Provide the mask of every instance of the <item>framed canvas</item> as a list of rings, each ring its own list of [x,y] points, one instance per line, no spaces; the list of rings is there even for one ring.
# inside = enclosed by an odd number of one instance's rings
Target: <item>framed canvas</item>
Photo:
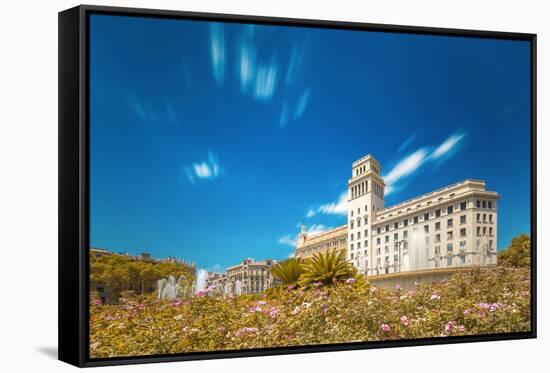
[[[529,34],[108,7],[80,6],[59,13],[59,359],[81,367],[93,366],[531,338],[536,336],[536,35]]]

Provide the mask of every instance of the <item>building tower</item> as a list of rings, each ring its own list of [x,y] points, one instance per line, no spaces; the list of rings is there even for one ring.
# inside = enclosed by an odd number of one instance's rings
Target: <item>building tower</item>
[[[352,165],[352,176],[348,181],[348,258],[357,268],[362,270],[367,275],[373,275],[372,270],[377,264],[372,262],[374,258],[371,227],[376,220],[376,215],[378,211],[384,209],[384,192],[385,184],[383,179],[380,175],[381,169],[379,162],[370,154],[356,161]]]

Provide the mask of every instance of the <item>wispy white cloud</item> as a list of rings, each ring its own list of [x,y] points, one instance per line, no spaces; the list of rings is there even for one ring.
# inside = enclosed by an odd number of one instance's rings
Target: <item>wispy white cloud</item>
[[[278,242],[282,244],[287,245],[292,247],[296,247],[296,244],[299,236],[299,232],[298,234],[290,235],[285,235],[280,238],[279,238]],[[322,224],[313,224],[313,225],[308,228],[310,229],[307,229],[307,234],[310,235],[315,235],[326,231],[332,229],[331,227],[328,227]]]
[[[461,140],[465,137],[466,133],[455,133],[448,138],[434,150],[431,156],[434,160],[445,156],[451,153],[456,147]]]
[[[222,84],[224,80],[225,70],[225,45],[223,25],[219,23],[211,23],[210,28],[210,46],[214,79],[218,84]]]
[[[397,165],[393,168],[383,177],[386,184],[386,189],[385,194],[389,194],[395,190],[394,184],[400,180],[410,175],[423,165],[423,163],[427,160],[429,153],[426,148],[421,148],[406,157],[397,163]]]
[[[273,62],[269,64],[260,64],[258,67],[256,76],[255,87],[253,94],[256,99],[263,101],[269,101],[274,95],[277,83],[278,75],[278,68],[277,63]]]
[[[143,120],[145,120],[149,119],[149,115],[146,113],[145,109],[141,103],[135,96],[131,95],[128,98],[129,107],[133,109],[137,116]]]
[[[257,54],[255,48],[249,43],[243,42],[240,49],[239,64],[239,71],[240,83],[241,91],[245,92],[248,90],[249,86],[253,84],[255,78],[256,72],[256,68]]]
[[[412,134],[399,146],[398,151],[402,151],[409,147],[414,140],[416,139],[416,135],[414,134]]]
[[[309,209],[306,215],[309,219],[319,213],[326,214],[347,215],[348,197],[348,192],[344,191],[339,196],[338,200],[315,207]]]
[[[304,91],[299,98],[297,104],[296,108],[294,112],[293,119],[297,119],[301,118],[304,113],[309,101],[310,96],[310,92],[309,88],[304,90]]]
[[[303,54],[296,45],[292,50],[287,70],[285,80],[286,85],[291,85],[295,83],[299,70],[303,62]]]
[[[208,180],[212,180],[217,178],[220,174],[220,166],[216,156],[212,152],[208,152],[207,160],[196,162],[184,167],[183,170],[190,183],[195,184],[196,180],[204,179]]]
[[[383,177],[386,184],[385,195],[389,195],[399,189],[398,184],[421,168],[424,165],[429,162],[434,163],[443,161],[452,155],[453,155],[461,141],[463,140],[467,133],[462,132],[453,134],[436,147],[423,147],[410,154],[402,159]]]

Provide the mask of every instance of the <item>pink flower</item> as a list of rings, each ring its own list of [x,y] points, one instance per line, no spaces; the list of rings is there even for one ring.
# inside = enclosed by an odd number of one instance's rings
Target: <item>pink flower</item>
[[[471,309],[466,309],[463,311],[463,315],[467,316],[470,315],[471,311]]]
[[[271,308],[268,314],[269,316],[269,317],[273,318],[277,317],[278,313],[279,313],[279,309],[275,307],[271,307]]]
[[[483,309],[489,310],[490,312],[494,312],[499,309],[502,308],[503,304],[502,304],[498,302],[494,303],[478,303],[476,306]]]
[[[409,320],[407,316],[405,315],[404,315],[400,317],[400,322],[405,326],[409,326],[410,321]]]
[[[400,284],[396,284],[398,285],[395,285],[395,289],[398,291],[401,291],[403,289],[401,285]]]
[[[90,304],[92,306],[101,306],[103,303],[101,299],[97,298],[96,298],[92,300],[91,299]]]
[[[289,285],[287,288],[287,290],[292,290],[296,287],[293,285]]]
[[[258,329],[254,327],[244,327],[240,329],[235,333],[236,335],[237,336],[241,336],[247,334],[258,333]]]
[[[257,300],[256,305],[266,305],[267,302],[265,301],[258,301]]]
[[[440,300],[440,298],[441,298],[439,294],[435,293],[434,292],[431,296],[431,300]]]
[[[389,325],[384,323],[380,325],[380,328],[382,332],[386,333],[391,331],[391,329]]]
[[[323,283],[319,281],[318,282],[314,282],[312,285],[315,287],[319,287],[323,285]]]
[[[407,294],[409,297],[412,297],[416,295],[416,291],[412,290],[410,291],[408,291]]]
[[[456,325],[456,321],[452,320],[445,324],[445,332],[448,334],[452,332]]]
[[[346,280],[346,284],[352,284],[356,282],[355,278],[349,278]]]
[[[259,306],[253,306],[250,310],[251,313],[262,313],[263,311],[263,309]]]
[[[459,325],[458,328],[459,332],[464,332],[465,328],[464,325]]]

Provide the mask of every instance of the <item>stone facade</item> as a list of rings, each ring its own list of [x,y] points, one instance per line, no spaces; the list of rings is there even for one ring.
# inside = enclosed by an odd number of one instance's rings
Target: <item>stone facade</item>
[[[304,226],[297,243],[295,256],[305,257],[329,249],[336,235],[341,240],[345,232],[347,236],[346,245],[348,258],[361,272],[368,276],[407,271],[451,267],[496,265],[497,251],[497,205],[499,198],[498,193],[486,190],[485,181],[468,179],[386,208],[384,204],[385,185],[379,162],[369,154],[352,164],[352,176],[348,181],[348,209],[346,225],[308,238]]]
[[[226,281],[234,282],[240,279],[242,290],[242,294],[256,294],[261,293],[276,283],[271,273],[272,266],[277,263],[275,260],[268,259],[256,262],[254,259],[248,258],[236,265],[226,269]]]
[[[301,225],[301,232],[298,238],[295,254],[295,257],[306,258],[313,256],[313,254],[320,252],[325,252],[329,250],[337,250],[347,252],[347,238],[348,232],[347,225],[343,225],[338,227],[318,234],[308,235],[305,225]]]

